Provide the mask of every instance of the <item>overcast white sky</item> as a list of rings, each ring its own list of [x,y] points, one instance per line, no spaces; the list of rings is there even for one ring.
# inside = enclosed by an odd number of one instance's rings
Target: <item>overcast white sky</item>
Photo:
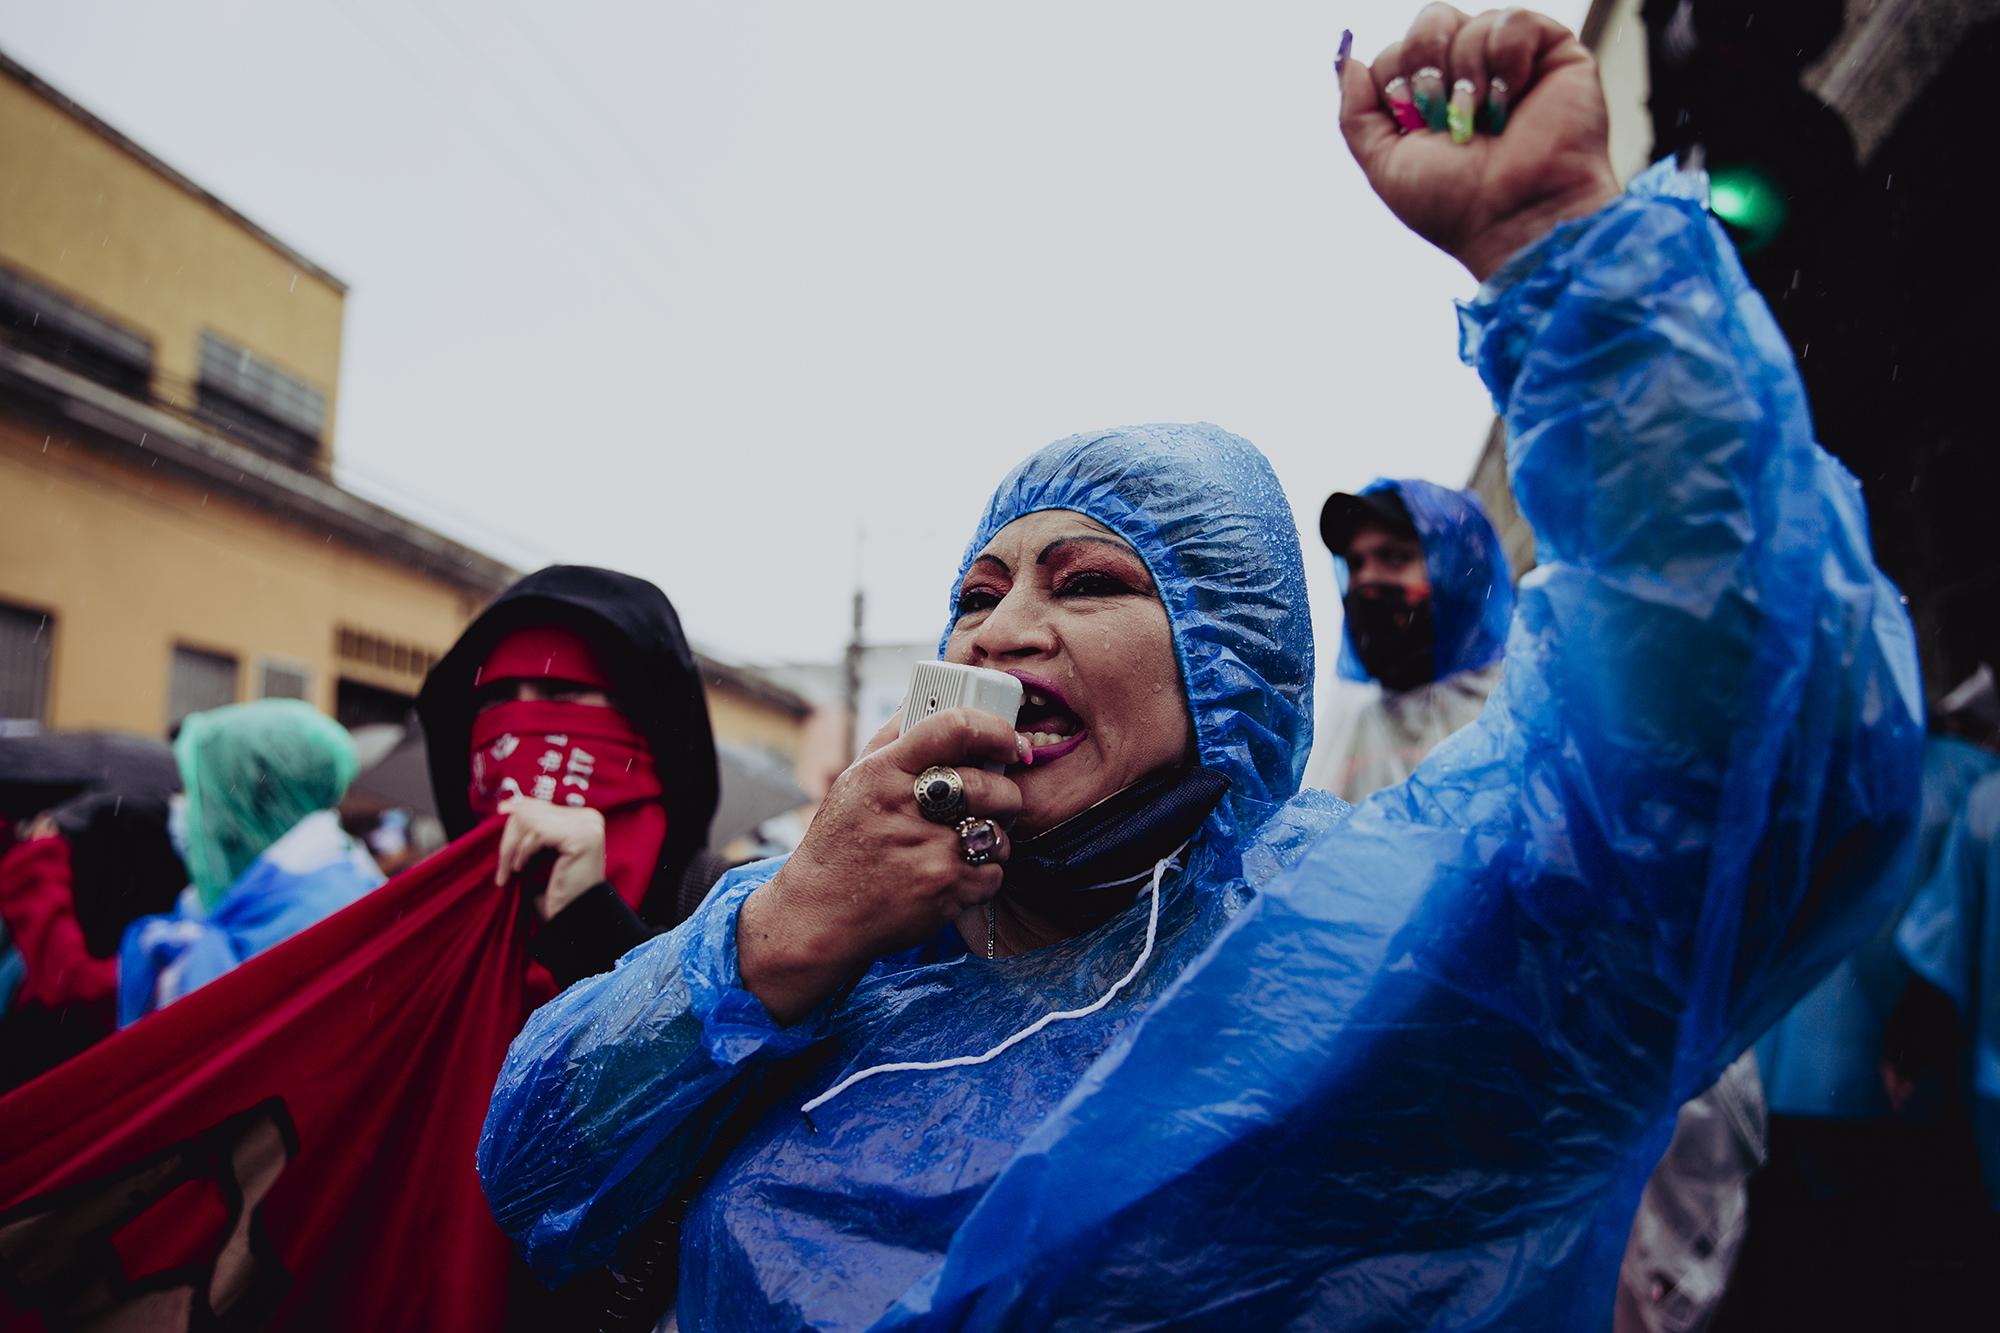
[[[871,641],[935,635],[959,552],[993,483],[1032,447],[1077,430],[1143,420],[1214,420],[1269,453],[1309,533],[1325,493],[1387,473],[1464,483],[1490,414],[1482,386],[1456,359],[1453,300],[1473,287],[1460,269],[1399,228],[1367,190],[1336,132],[1331,61],[1343,25],[1366,56],[1396,37],[1420,3],[825,3],[531,4],[524,0],[177,0],[0,0],[0,47],[351,284],[336,444],[342,481],[526,568],[555,559],[615,565],[658,581],[699,643],[741,661],[832,658],[844,642],[856,570],[868,591]],[[1338,614],[1327,559],[1314,537],[1306,548],[1322,642]],[[1548,6],[1574,25],[1587,4]]]

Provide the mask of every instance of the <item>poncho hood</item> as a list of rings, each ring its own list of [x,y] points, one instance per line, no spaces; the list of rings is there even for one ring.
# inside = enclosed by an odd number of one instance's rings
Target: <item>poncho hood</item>
[[[1297,792],[1311,738],[1313,645],[1301,553],[1290,505],[1269,463],[1249,441],[1210,424],[1150,424],[1070,436],[1038,450],[1002,480],[981,518],[952,584],[952,605],[970,563],[1000,529],[1023,515],[1046,510],[1076,511],[1101,523],[1132,546],[1147,565],[1167,611],[1201,762],[1229,779],[1232,790],[1208,825],[1231,846],[1242,846],[1275,808]]]
[[[187,803],[186,867],[203,905],[212,908],[262,853],[310,814],[337,806],[359,769],[350,734],[336,722],[300,700],[268,699],[196,713],[185,719],[173,745]]]
[[[1509,569],[1498,535],[1476,495],[1417,479],[1376,479],[1358,493],[1364,495],[1387,492],[1396,496],[1407,510],[1422,542],[1433,603],[1435,680],[1501,661],[1515,602]],[[1361,660],[1344,628],[1338,670],[1341,679],[1372,684],[1374,677]],[[1337,584],[1344,597],[1349,585],[1346,560],[1333,556]]]
[[[528,575],[502,593],[476,618],[427,678],[417,704],[438,811],[447,831],[456,838],[478,822],[468,800],[469,757],[477,673],[497,640],[517,628],[552,624],[571,628],[588,638],[613,671],[619,708],[644,735],[653,754],[669,813],[669,829],[652,895],[665,891],[669,904],[683,866],[706,844],[719,793],[717,762],[706,700],[695,657],[670,601],[656,585],[630,575],[594,567],[552,566]]]

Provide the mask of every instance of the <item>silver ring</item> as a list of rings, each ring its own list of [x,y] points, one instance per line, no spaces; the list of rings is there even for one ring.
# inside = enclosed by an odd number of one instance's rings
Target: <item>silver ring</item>
[[[1496,94],[1504,94],[1509,91],[1509,86],[1503,78],[1496,76],[1489,80],[1489,91]]]
[[[982,866],[994,861],[1000,845],[1001,831],[996,822],[988,818],[967,818],[955,825],[959,841],[961,859],[971,866]]]
[[[1427,77],[1436,79],[1441,83],[1443,79],[1443,72],[1439,67],[1426,65],[1415,72],[1414,78],[1423,78]]]
[[[967,817],[964,780],[956,768],[940,765],[928,768],[916,778],[913,789],[919,812],[928,821],[942,825],[953,825]]]
[[[1462,78],[1455,81],[1453,88],[1455,93],[1473,94],[1476,90],[1476,86],[1472,80]]]
[[[1393,98],[1397,89],[1408,89],[1408,79],[1403,76],[1398,75],[1387,82],[1383,87],[1383,95]]]

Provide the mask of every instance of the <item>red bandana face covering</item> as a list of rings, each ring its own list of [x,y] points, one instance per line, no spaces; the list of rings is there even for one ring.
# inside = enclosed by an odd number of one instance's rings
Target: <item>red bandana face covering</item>
[[[626,902],[637,909],[650,887],[668,827],[667,811],[659,799],[663,791],[647,741],[622,714],[609,707],[558,701],[515,701],[495,705],[473,720],[468,801],[479,816],[493,815],[501,803],[517,796],[600,810],[606,817],[606,875]]]

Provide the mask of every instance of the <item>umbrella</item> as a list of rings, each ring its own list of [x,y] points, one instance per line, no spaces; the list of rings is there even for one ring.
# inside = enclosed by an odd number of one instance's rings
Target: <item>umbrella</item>
[[[363,766],[342,804],[344,809],[373,812],[394,808],[406,809],[414,815],[436,816],[436,804],[432,792],[422,731],[413,719],[404,726],[382,724],[356,728],[354,733]]]
[[[810,799],[795,781],[789,761],[771,751],[723,739],[716,744],[720,779],[720,799],[710,832],[710,846],[721,847],[746,834],[766,820],[805,805]]]
[[[27,818],[86,791],[113,791],[131,795],[164,797],[180,789],[180,780],[170,747],[162,740],[103,731],[57,731],[33,735],[0,737],[0,814],[13,819]]]

